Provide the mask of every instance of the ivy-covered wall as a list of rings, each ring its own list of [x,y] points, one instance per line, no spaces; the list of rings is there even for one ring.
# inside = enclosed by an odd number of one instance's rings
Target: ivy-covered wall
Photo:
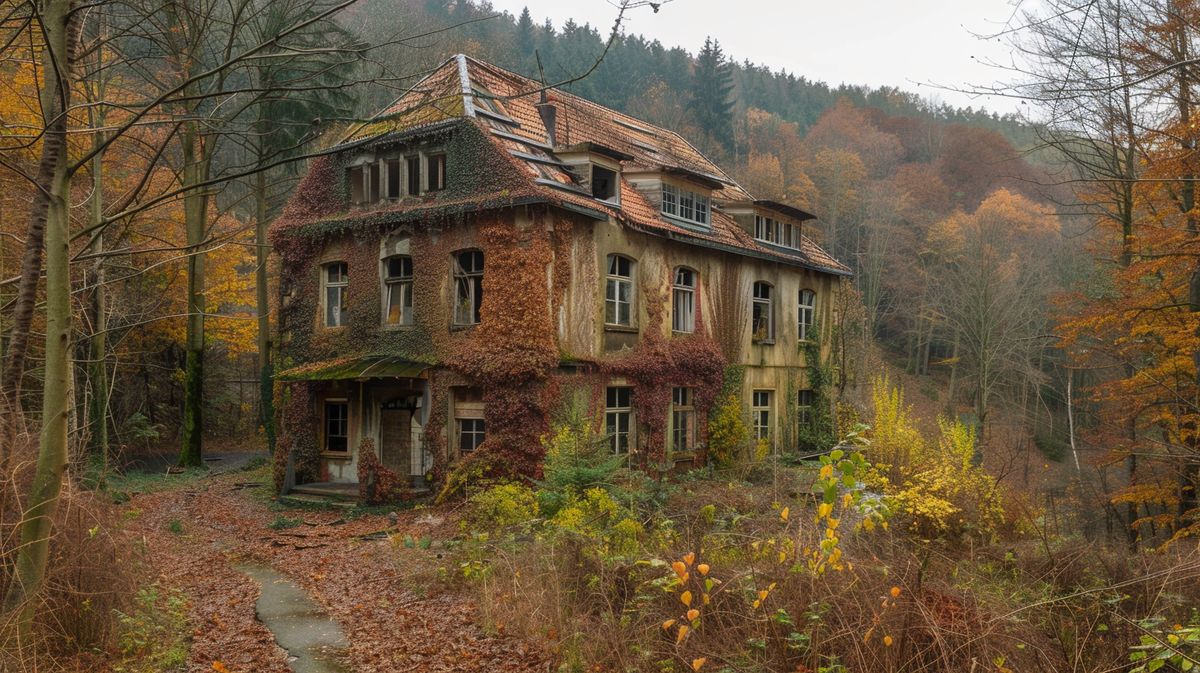
[[[831,276],[646,235],[612,221],[598,221],[536,200],[520,191],[525,181],[504,178],[526,168],[496,149],[472,123],[440,125],[422,145],[447,149],[447,189],[430,195],[355,210],[348,204],[346,166],[358,152],[389,152],[418,141],[397,136],[341,154],[316,159],[271,235],[281,262],[280,369],[337,358],[386,354],[426,363],[431,405],[424,430],[437,481],[483,476],[538,476],[542,457],[541,441],[553,411],[567,390],[584,387],[598,425],[602,422],[604,387],[615,382],[632,386],[639,462],[654,466],[665,462],[672,387],[693,387],[701,447],[696,461],[704,463],[705,419],[721,388],[727,365],[745,365],[744,400],[754,388],[775,390],[777,419],[787,414],[787,403],[806,376],[805,349],[796,337],[797,295],[802,287],[817,291],[817,324],[830,325],[835,281]],[[315,384],[293,383],[279,386],[281,464],[294,449],[298,480],[321,478]],[[629,348],[614,349],[603,324],[605,259],[614,252],[636,260],[637,332],[628,337]],[[401,328],[382,327],[381,247],[403,241],[414,262],[414,326]],[[481,324],[467,328],[451,327],[453,252],[477,248],[485,254]],[[451,388],[462,384],[482,390],[488,439],[464,461],[450,447]],[[333,261],[346,262],[349,274],[344,327],[323,328],[320,313],[320,265]],[[695,333],[674,335],[669,324],[673,270],[682,264],[698,273]],[[777,339],[772,347],[750,344],[750,288],[757,279],[775,284]],[[820,348],[807,351],[828,352],[826,331]]]

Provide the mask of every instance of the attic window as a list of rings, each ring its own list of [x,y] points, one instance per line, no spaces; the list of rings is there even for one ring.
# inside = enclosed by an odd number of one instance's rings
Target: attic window
[[[668,183],[663,183],[661,211],[666,214],[691,222],[707,226],[710,222],[710,203],[708,197],[689,190],[684,189]]]
[[[754,239],[771,243],[778,246],[796,249],[801,248],[801,236],[799,226],[794,224],[759,215],[755,215]]]
[[[604,201],[616,201],[619,195],[618,180],[617,172],[599,165],[593,164],[591,167],[591,184],[592,194],[594,198]]]
[[[446,185],[446,155],[443,153],[428,155],[427,159],[428,177],[428,191],[438,191],[444,189]]]

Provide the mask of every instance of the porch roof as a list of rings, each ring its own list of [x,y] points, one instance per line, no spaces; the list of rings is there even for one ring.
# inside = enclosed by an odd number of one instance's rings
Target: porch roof
[[[367,356],[352,356],[302,364],[277,373],[275,377],[280,381],[319,381],[370,378],[412,378],[421,377],[430,364],[411,360],[395,355],[369,355]]]

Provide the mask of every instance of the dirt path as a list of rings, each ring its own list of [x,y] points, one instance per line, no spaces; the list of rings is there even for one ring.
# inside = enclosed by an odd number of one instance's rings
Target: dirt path
[[[202,479],[180,489],[137,496],[129,505],[136,533],[144,538],[153,567],[164,583],[182,588],[190,598],[189,618],[193,632],[188,671],[211,673],[217,660],[235,673],[284,673],[289,671],[288,654],[277,645],[273,634],[254,616],[260,585],[234,567],[249,563],[270,567],[298,585],[336,621],[350,644],[343,663],[354,673],[421,671],[544,671],[548,668],[542,649],[518,639],[487,634],[477,625],[476,608],[465,596],[445,590],[437,579],[438,569],[446,563],[437,543],[426,549],[397,543],[405,538],[442,540],[453,534],[454,524],[431,510],[401,512],[395,527],[386,516],[365,516],[346,520],[341,512],[311,511],[273,511],[265,497],[243,484],[263,477],[261,472],[229,472]],[[393,527],[398,536],[364,540],[362,536]],[[271,523],[299,524],[287,529],[272,530]]]

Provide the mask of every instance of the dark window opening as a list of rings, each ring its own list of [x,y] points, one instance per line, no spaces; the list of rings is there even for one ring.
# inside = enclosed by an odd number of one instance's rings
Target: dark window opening
[[[456,300],[454,308],[454,325],[471,325],[478,324],[480,320],[483,292],[484,254],[480,251],[463,251],[454,256],[454,273],[456,289]]]
[[[611,200],[615,199],[618,193],[618,187],[617,172],[598,165],[592,165],[591,185],[592,189],[592,195],[596,198],[602,200]]]
[[[393,159],[388,159],[386,163],[387,183],[386,197],[390,199],[395,199],[401,197],[401,180],[402,164],[398,157]]]
[[[406,162],[407,180],[407,195],[412,196],[418,196],[421,192],[421,164],[419,156],[412,156],[407,158]]]
[[[438,191],[444,189],[446,184],[446,154],[434,154],[428,156],[427,160],[428,172],[428,191]]]
[[[325,450],[332,452],[348,452],[348,404],[344,402],[325,402]]]
[[[364,184],[364,166],[355,166],[348,169],[348,185],[351,204],[360,204],[365,201]]]

